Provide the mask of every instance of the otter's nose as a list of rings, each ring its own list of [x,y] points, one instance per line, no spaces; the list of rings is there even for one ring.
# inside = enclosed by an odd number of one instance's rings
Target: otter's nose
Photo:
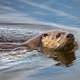
[[[67,34],[66,38],[67,37],[68,38],[72,38],[73,40],[74,36],[73,34]]]

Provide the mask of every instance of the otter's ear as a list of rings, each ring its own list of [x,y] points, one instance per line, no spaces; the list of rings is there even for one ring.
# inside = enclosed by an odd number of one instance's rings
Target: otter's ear
[[[22,46],[28,47],[30,49],[37,49],[38,46],[39,48],[41,44],[42,34],[37,36],[36,36],[31,39],[29,39],[29,40],[24,42],[23,44],[22,42]]]

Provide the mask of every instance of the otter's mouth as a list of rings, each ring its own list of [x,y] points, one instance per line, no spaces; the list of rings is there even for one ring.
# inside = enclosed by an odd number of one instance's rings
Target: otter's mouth
[[[69,51],[74,49],[75,45],[76,44],[73,43],[69,44],[63,44],[65,45],[61,44],[54,49],[54,51]]]

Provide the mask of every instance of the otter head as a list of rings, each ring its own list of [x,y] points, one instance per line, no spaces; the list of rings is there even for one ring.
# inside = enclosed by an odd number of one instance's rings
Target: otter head
[[[68,32],[63,32],[57,31],[59,32],[54,31],[56,32],[51,32],[43,34],[42,37],[42,49],[45,54],[49,57],[55,59],[60,62],[60,63],[65,65],[66,66],[70,66],[68,65],[72,64],[75,59],[75,52],[76,42],[74,36],[74,35]]]
[[[60,32],[53,31],[55,32],[50,32],[43,34],[42,39],[42,47],[46,48],[51,49],[54,51],[69,51],[74,49],[75,45],[75,40],[74,35],[68,32],[62,32],[58,31]]]

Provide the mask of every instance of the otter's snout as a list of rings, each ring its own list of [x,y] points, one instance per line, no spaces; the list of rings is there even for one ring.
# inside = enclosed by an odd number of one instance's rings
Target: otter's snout
[[[65,37],[70,38],[74,38],[74,35],[72,34],[67,34],[67,36]]]
[[[67,34],[66,38],[73,39],[74,41],[74,35],[70,33],[71,34]]]

